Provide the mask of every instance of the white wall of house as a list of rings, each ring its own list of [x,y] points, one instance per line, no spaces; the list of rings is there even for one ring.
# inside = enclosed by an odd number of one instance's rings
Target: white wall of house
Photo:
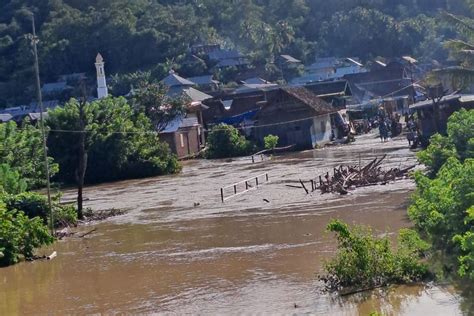
[[[313,119],[313,124],[311,128],[311,135],[313,147],[322,146],[331,141],[332,127],[330,118],[330,114],[326,114],[328,115],[319,116]]]

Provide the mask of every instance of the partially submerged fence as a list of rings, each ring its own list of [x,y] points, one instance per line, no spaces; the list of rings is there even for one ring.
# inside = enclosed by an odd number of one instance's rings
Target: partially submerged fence
[[[222,203],[230,199],[256,189],[262,184],[268,182],[269,178],[268,173],[264,173],[266,174],[261,174],[255,177],[239,182],[233,184],[220,189]],[[228,196],[226,198],[226,194],[230,191],[232,193]]]

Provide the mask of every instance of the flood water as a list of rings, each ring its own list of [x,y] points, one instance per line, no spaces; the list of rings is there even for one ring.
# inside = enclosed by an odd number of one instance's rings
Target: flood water
[[[325,261],[335,253],[335,239],[324,230],[330,219],[339,218],[350,223],[371,225],[377,232],[392,234],[410,224],[406,216],[406,209],[415,186],[411,180],[404,180],[397,183],[360,189],[345,197],[315,194],[309,196],[301,189],[289,188],[285,184],[295,184],[301,179],[311,179],[330,170],[342,163],[363,164],[386,153],[388,167],[408,166],[415,163],[414,153],[409,151],[403,138],[382,144],[370,134],[349,145],[288,155],[253,164],[249,159],[186,162],[181,175],[108,184],[86,188],[86,206],[96,209],[121,208],[128,210],[127,214],[101,223],[80,228],[84,233],[96,227],[96,232],[82,239],[74,238],[59,242],[40,252],[48,254],[55,249],[59,256],[51,261],[23,263],[0,270],[0,315],[38,315],[142,313],[187,314],[266,314],[367,315],[376,311],[389,315],[459,315],[470,312],[463,306],[469,305],[455,288],[441,286],[403,286],[341,298],[321,293],[317,277]],[[257,189],[221,203],[220,188],[267,172],[270,180]],[[73,200],[74,192],[67,192],[64,198]]]

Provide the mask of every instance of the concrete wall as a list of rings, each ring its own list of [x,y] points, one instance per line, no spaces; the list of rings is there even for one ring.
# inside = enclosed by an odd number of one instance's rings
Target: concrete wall
[[[198,153],[200,150],[200,143],[198,131],[198,127],[194,127],[185,129],[180,129],[174,133],[161,134],[159,137],[169,145],[172,152],[176,154],[178,158],[182,158]]]
[[[319,116],[313,119],[313,123],[311,129],[311,138],[313,147],[319,146],[323,146],[331,140],[332,130],[331,122],[329,113],[328,115]]]

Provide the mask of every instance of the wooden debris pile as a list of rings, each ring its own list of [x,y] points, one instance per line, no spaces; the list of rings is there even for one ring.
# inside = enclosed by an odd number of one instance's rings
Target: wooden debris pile
[[[386,184],[389,182],[399,180],[407,177],[409,172],[417,166],[415,165],[402,169],[398,168],[394,168],[387,170],[383,170],[381,166],[386,157],[386,155],[380,159],[376,158],[368,164],[364,166],[344,166],[342,165],[337,168],[334,168],[332,176],[329,172],[323,176],[319,176],[319,180],[311,180],[311,187],[312,191],[320,190],[322,194],[329,193],[338,193],[342,195],[348,194],[349,191],[357,188],[381,184]],[[304,182],[300,180],[301,186],[309,195],[310,190],[306,188]]]

